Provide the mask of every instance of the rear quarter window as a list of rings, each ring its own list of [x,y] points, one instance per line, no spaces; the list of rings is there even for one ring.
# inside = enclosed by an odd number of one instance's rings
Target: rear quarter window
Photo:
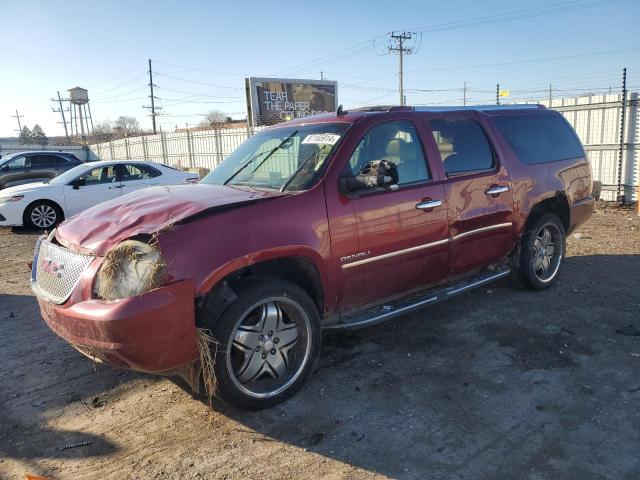
[[[583,148],[575,133],[565,119],[560,115],[516,115],[496,118],[494,122],[497,128],[507,141],[522,163],[527,164],[536,164],[553,162],[577,158],[585,156]]]

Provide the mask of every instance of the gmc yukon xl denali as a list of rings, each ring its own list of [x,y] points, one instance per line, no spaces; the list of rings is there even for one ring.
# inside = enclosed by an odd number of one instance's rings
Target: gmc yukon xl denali
[[[212,394],[241,407],[257,409],[276,404],[296,392],[310,376],[320,352],[323,330],[344,330],[373,325],[510,275],[534,291],[544,289],[556,282],[565,254],[565,235],[592,215],[593,207],[591,170],[577,135],[559,113],[535,105],[462,108],[378,107],[298,119],[263,130],[251,137],[197,185],[151,187],[99,205],[69,219],[37,243],[31,279],[44,318],[51,329],[89,357],[119,367],[166,375],[182,374],[196,391],[204,384]]]

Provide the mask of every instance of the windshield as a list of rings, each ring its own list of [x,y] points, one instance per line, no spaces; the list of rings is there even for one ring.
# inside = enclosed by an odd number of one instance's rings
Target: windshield
[[[316,182],[326,161],[349,126],[349,123],[317,123],[319,124],[296,125],[265,130],[256,134],[243,143],[217,167],[200,182],[200,183],[222,185],[243,185],[258,188],[296,190],[307,189]]]
[[[48,184],[57,185],[64,185],[68,184],[73,180],[84,172],[89,164],[83,164],[72,168],[50,180]]]

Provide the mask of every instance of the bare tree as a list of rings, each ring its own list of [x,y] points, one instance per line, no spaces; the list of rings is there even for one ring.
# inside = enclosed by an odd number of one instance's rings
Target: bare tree
[[[129,136],[140,132],[140,126],[138,121],[135,117],[129,116],[120,116],[113,124],[113,129],[117,132],[122,132],[122,136]]]
[[[204,119],[199,125],[203,127],[220,128],[230,120],[226,115],[226,114],[220,111],[216,110],[211,110],[206,114]]]
[[[111,125],[111,121],[105,121],[96,123],[93,129],[93,134],[91,140],[94,142],[104,142],[112,140],[116,138],[116,134]]]

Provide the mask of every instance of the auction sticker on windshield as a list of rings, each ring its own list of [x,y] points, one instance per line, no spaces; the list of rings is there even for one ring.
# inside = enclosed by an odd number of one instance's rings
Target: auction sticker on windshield
[[[340,135],[325,133],[327,134],[311,134],[305,137],[301,144],[326,144],[333,145],[340,139]]]

